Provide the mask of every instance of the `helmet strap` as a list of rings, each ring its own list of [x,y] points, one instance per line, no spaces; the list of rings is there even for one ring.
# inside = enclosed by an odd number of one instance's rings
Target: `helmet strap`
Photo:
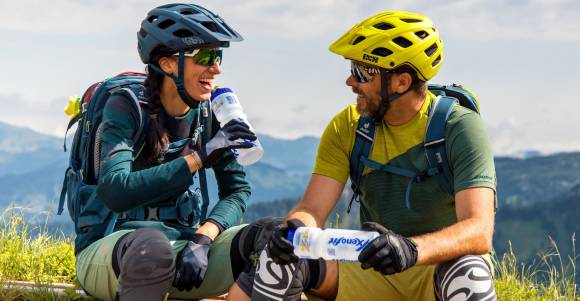
[[[400,97],[407,93],[413,89],[418,85],[416,84],[411,84],[407,90],[401,93],[395,93],[389,94],[388,89],[389,82],[391,77],[389,71],[383,68],[380,68],[381,92],[381,102],[375,116],[375,122],[382,122],[383,118],[387,111],[390,106],[390,104]]]
[[[183,102],[191,108],[195,109],[198,108],[200,101],[197,101],[190,96],[186,90],[184,82],[184,57],[185,51],[179,51],[178,64],[178,76],[176,77],[172,74],[164,71],[157,66],[153,64],[149,64],[148,67],[154,70],[171,78],[174,82],[176,86],[178,94],[179,94]]]
[[[381,68],[380,69],[381,93],[380,92],[381,97],[381,101],[377,112],[375,116],[375,122],[382,122],[383,119],[390,105],[390,102],[394,100],[390,97],[397,96],[394,98],[398,98],[397,93],[393,95],[389,95],[388,88],[390,78],[389,73],[385,69]]]

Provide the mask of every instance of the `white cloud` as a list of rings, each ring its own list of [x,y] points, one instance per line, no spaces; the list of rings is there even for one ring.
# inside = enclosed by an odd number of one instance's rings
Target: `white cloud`
[[[0,120],[15,125],[31,128],[43,133],[60,137],[64,137],[65,130],[68,122],[68,118],[64,113],[64,107],[66,104],[66,97],[56,98],[48,102],[33,102],[18,95],[10,95],[0,94]]]
[[[303,135],[320,135],[328,121],[355,97],[343,83],[349,71],[345,61],[327,51],[328,45],[357,22],[380,11],[395,9],[417,11],[432,17],[446,42],[446,56],[444,66],[436,81],[462,82],[474,88],[484,102],[485,119],[497,152],[504,153],[532,148],[551,150],[578,148],[574,135],[580,127],[580,121],[574,121],[565,110],[575,104],[576,93],[573,89],[580,77],[571,71],[580,68],[580,63],[573,59],[580,50],[580,3],[576,0],[444,0],[437,1],[397,0],[388,1],[308,0],[203,0],[198,3],[218,13],[245,37],[245,41],[234,45],[225,52],[224,73],[220,76],[219,83],[232,86],[239,94],[248,115],[258,131],[281,137],[295,137]],[[0,1],[0,31],[3,35],[0,80],[0,120],[29,127],[62,137],[67,120],[62,111],[68,95],[81,93],[91,83],[124,70],[143,70],[136,52],[136,34],[140,22],[149,9],[167,1],[114,1],[34,0],[28,2]],[[569,120],[563,124],[559,119]]]

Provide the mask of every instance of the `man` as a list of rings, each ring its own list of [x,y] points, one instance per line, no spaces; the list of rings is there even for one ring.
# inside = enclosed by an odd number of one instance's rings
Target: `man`
[[[274,228],[265,251],[260,256],[257,268],[241,275],[230,291],[231,300],[251,297],[256,300],[298,300],[302,291],[308,291],[325,299],[354,300],[496,300],[488,254],[491,250],[495,207],[495,174],[492,151],[479,114],[459,106],[454,106],[447,122],[445,148],[453,176],[453,195],[445,193],[434,176],[415,184],[408,198],[408,179],[385,169],[365,167],[360,186],[360,210],[363,229],[380,232],[380,236],[371,242],[361,251],[358,262],[327,262],[299,259],[293,253],[292,243],[285,238],[289,230],[301,226],[323,227],[331,210],[335,207],[349,175],[349,161],[355,139],[358,121],[361,116],[373,117],[377,122],[373,146],[368,159],[380,165],[419,172],[428,168],[423,142],[435,96],[427,90],[426,82],[436,75],[441,66],[443,45],[438,32],[427,17],[414,13],[394,11],[377,14],[356,25],[329,47],[331,51],[352,61],[351,76],[345,81],[357,96],[356,105],[351,105],[334,117],[322,135],[312,177],[302,199],[286,218],[287,222]]]

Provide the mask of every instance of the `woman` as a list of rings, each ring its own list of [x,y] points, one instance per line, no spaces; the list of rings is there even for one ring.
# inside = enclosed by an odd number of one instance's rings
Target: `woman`
[[[197,5],[171,4],[158,7],[149,12],[138,34],[138,48],[141,59],[148,67],[148,74],[144,84],[150,118],[143,148],[138,148],[135,140],[140,114],[124,94],[113,94],[103,109],[102,130],[100,134],[100,166],[96,197],[109,209],[120,214],[113,233],[102,238],[97,235],[77,235],[77,276],[82,287],[91,295],[103,300],[162,300],[168,292],[172,297],[199,298],[218,295],[226,292],[233,282],[230,259],[230,244],[239,227],[232,227],[240,221],[250,194],[250,189],[241,166],[236,161],[230,149],[250,147],[256,137],[243,122],[233,121],[221,126],[216,122],[203,122],[212,116],[207,104],[211,95],[213,82],[221,72],[221,47],[228,47],[230,41],[241,41],[242,37],[229,27],[220,17]],[[188,189],[193,183],[192,175],[211,167],[214,171],[219,188],[219,200],[208,216],[203,219],[200,196]],[[194,143],[183,143],[189,136]],[[172,148],[180,143],[183,148]]]

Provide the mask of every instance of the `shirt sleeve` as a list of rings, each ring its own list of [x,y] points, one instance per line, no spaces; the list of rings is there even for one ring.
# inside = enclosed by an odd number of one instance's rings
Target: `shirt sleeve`
[[[349,106],[333,118],[324,131],[319,144],[315,163],[313,173],[330,177],[342,183],[346,183],[349,176],[350,160],[354,140],[356,121],[353,117],[353,110],[355,110],[354,106]]]
[[[449,160],[453,173],[454,189],[455,193],[469,188],[482,187],[490,188],[496,191],[496,176],[492,148],[483,123],[479,114],[457,105],[449,118],[447,129],[447,149]]]
[[[97,193],[105,205],[113,211],[122,212],[141,206],[157,202],[182,193],[192,184],[193,180],[186,161],[182,157],[153,167],[137,171],[132,171],[132,165],[134,158],[134,143],[133,139],[138,126],[139,118],[138,113],[129,100],[121,95],[115,95],[108,101],[103,109],[100,136],[100,174]]]

